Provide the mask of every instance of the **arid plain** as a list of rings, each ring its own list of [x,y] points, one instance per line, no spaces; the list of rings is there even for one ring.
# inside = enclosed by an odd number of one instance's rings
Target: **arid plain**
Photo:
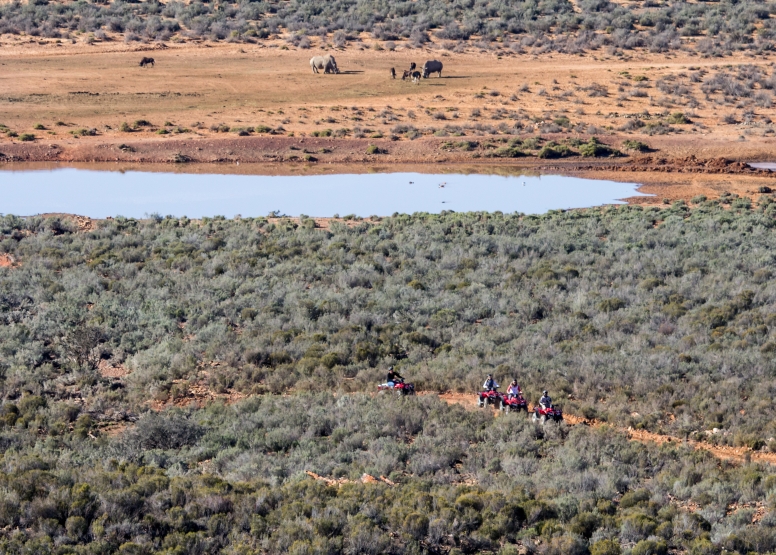
[[[361,167],[411,165],[438,172],[449,166],[512,166],[615,178],[625,170],[658,199],[690,198],[701,193],[712,198],[725,191],[749,196],[773,181],[770,175],[732,162],[771,161],[775,142],[771,91],[752,83],[752,71],[768,77],[774,69],[771,58],[742,56],[721,59],[675,54],[618,56],[548,54],[536,56],[503,51],[456,53],[439,48],[376,50],[367,43],[330,52],[337,57],[340,75],[312,74],[308,61],[318,50],[289,48],[274,40],[256,44],[192,43],[156,45],[127,45],[117,40],[91,44],[18,39],[0,41],[0,148],[5,162],[50,162],[164,165],[186,161],[185,171],[202,171],[202,163],[220,164],[222,171],[261,171],[273,173],[331,171],[331,164]],[[444,63],[443,77],[431,76],[417,84],[399,79],[408,64],[436,58]],[[615,157],[582,157],[572,148],[594,137],[623,154]],[[708,84],[723,78],[734,84],[750,82],[747,99]],[[547,143],[572,147],[561,156],[536,156]],[[509,153],[510,143],[539,138],[518,154]],[[139,68],[138,61],[146,55],[155,58],[154,67]],[[389,78],[392,66],[398,71],[398,79]]]

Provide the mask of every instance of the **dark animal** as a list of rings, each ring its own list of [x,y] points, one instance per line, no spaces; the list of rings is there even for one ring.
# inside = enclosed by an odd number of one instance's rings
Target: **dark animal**
[[[403,80],[404,80],[410,77],[411,77],[411,71],[406,70],[403,72],[402,79]]]
[[[155,66],[155,61],[153,58],[147,57],[143,57],[140,62],[139,65],[141,67],[145,67],[148,65]]]
[[[410,71],[413,71],[417,68],[416,63],[412,62],[411,61],[410,67]]]
[[[426,61],[423,67],[423,77],[428,78],[431,73],[438,73],[438,75],[441,79],[441,74],[443,67],[442,61],[435,60]]]
[[[421,77],[421,73],[417,71],[415,71],[411,73],[412,81],[417,84],[419,83]]]
[[[391,68],[390,71],[391,78],[394,79],[396,78],[396,73],[395,68]]]

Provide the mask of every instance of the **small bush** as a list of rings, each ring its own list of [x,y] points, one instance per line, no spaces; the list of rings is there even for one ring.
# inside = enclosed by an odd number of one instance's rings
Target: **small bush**
[[[601,157],[616,156],[620,154],[617,150],[612,148],[607,145],[602,143],[595,137],[591,137],[589,141],[579,147],[580,155],[587,157]]]
[[[668,549],[666,542],[662,540],[651,540],[647,539],[638,542],[632,550],[631,555],[667,555]]]
[[[685,115],[685,114],[681,112],[677,112],[670,115],[666,120],[667,123],[672,124],[690,124],[691,122]]]
[[[69,131],[74,137],[89,136],[97,136],[97,129],[95,128],[88,129],[82,128],[74,130]]]
[[[264,125],[259,125],[254,128],[254,132],[262,134],[272,133],[272,128],[268,126]],[[313,135],[316,136],[318,135]]]
[[[484,157],[495,158],[514,158],[521,157],[526,155],[523,151],[516,147],[505,146],[489,152]]]
[[[37,138],[36,137],[35,135],[30,133],[23,133],[18,136],[18,140],[26,142],[33,141]]]
[[[623,148],[629,150],[641,152],[651,152],[652,150],[650,146],[645,143],[639,141],[633,140],[627,140],[623,142]]]
[[[625,307],[626,305],[625,301],[616,297],[612,298],[606,299],[600,302],[598,306],[602,312],[613,312]]]
[[[384,154],[385,152],[384,150],[375,145],[369,145],[366,151],[367,154],[370,155]]]
[[[44,130],[46,129],[44,125],[39,123],[38,123],[34,125],[33,129],[38,130]]]
[[[613,540],[605,539],[593,543],[590,549],[590,555],[621,555],[621,549],[619,543]]]
[[[575,154],[567,145],[555,145],[547,144],[541,148],[537,155],[538,158],[547,159],[553,159],[571,156]]]

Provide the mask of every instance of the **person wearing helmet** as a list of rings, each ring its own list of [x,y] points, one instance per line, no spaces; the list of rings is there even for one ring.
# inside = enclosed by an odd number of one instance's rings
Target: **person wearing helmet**
[[[500,387],[497,383],[493,378],[492,374],[488,374],[487,378],[483,385],[483,390],[488,391],[493,391],[499,388]]]
[[[390,387],[394,387],[397,382],[405,380],[399,373],[395,371],[393,366],[390,366],[388,370],[387,377],[387,385]]]
[[[549,395],[547,390],[544,390],[541,398],[539,402],[542,408],[545,409],[552,407],[552,401]]]
[[[521,390],[516,380],[513,380],[508,387],[507,392],[507,396],[510,398],[516,398],[522,394]]]

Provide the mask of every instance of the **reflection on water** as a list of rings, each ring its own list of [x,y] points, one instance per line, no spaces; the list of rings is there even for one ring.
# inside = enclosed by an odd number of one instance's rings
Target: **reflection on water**
[[[271,212],[290,215],[326,216],[352,214],[362,216],[420,212],[438,213],[444,210],[539,213],[552,209],[584,207],[621,202],[622,197],[644,196],[636,191],[637,184],[550,175],[495,175],[452,173],[428,174],[409,172],[394,173],[290,175],[190,174],[185,173],[93,170],[76,168],[0,170],[0,213],[26,215],[52,212],[75,213],[97,218],[112,216],[142,217],[152,213],[195,218],[218,215],[230,217],[239,214],[245,217],[264,216]]]
[[[776,162],[761,162],[759,163],[749,163],[748,165],[751,167],[758,169],[766,169],[772,171],[776,170]]]

